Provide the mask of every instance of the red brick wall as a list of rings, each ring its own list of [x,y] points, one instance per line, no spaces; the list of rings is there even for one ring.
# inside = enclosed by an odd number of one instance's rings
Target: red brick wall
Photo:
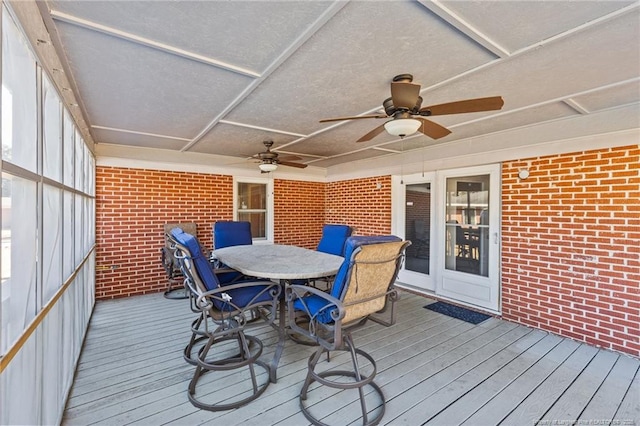
[[[274,185],[274,243],[293,245],[314,249],[320,239],[322,232],[322,226],[325,222],[324,205],[325,183],[284,180],[275,180]]]
[[[391,176],[381,176],[379,177],[357,179],[328,183],[325,198],[326,223],[341,223],[356,227],[356,235],[390,234],[391,230]]]
[[[198,227],[198,237],[204,246],[211,247],[212,223],[218,220],[230,220],[233,216],[232,207],[233,182],[231,176],[108,167],[98,166],[96,170],[96,238],[97,244],[96,261],[98,266],[117,266],[117,269],[97,270],[96,275],[96,298],[110,298],[163,291],[167,286],[166,276],[161,266],[160,249],[164,244],[163,229],[166,222],[195,222]]]
[[[503,164],[502,259],[502,306],[504,318],[589,343],[640,356],[640,310],[640,149],[636,146],[626,147],[510,161]],[[165,222],[197,222],[200,241],[211,245],[211,223],[217,220],[228,220],[233,217],[232,204],[233,182],[231,176],[104,167],[97,167],[97,264],[103,266],[118,265],[118,270],[97,271],[96,298],[107,298],[162,291],[167,286],[159,258],[159,250],[163,243],[162,228]],[[313,248],[320,239],[322,223],[344,223],[356,227],[359,235],[387,234],[391,229],[391,177],[384,176],[326,183],[280,180],[274,182],[275,242]],[[527,167],[532,175],[526,180],[518,179],[517,172]]]
[[[504,318],[596,345],[640,356],[640,177],[640,150],[638,146],[625,147],[573,153],[507,162],[503,164],[502,184],[502,309]],[[516,176],[521,168],[528,168],[531,174],[525,181]]]

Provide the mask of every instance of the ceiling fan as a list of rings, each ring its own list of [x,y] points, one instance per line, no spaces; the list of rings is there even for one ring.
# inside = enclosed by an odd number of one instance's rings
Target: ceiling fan
[[[291,155],[280,157],[278,153],[270,151],[270,149],[274,142],[270,140],[262,141],[266,148],[266,151],[257,154],[251,157],[258,160],[259,160],[259,167],[262,173],[268,173],[276,170],[279,165],[288,166],[298,168],[307,168],[306,164],[297,163],[287,160],[299,160],[302,158]]]
[[[470,99],[422,107],[423,98],[419,96],[421,85],[412,82],[414,77],[410,74],[401,74],[394,77],[391,83],[391,97],[384,100],[383,105],[385,114],[378,114],[332,118],[320,120],[320,123],[346,120],[376,118],[392,118],[390,120],[372,130],[360,138],[357,142],[368,141],[386,130],[391,134],[402,138],[418,131],[434,139],[438,139],[451,134],[450,130],[432,121],[422,118],[429,116],[500,110],[504,103],[502,97],[498,96]]]

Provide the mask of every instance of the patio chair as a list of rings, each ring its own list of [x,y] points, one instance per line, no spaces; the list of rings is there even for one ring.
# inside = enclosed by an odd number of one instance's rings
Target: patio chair
[[[175,248],[172,247],[169,238],[169,234],[171,230],[177,227],[193,235],[197,235],[197,224],[191,223],[168,223],[164,225],[164,233],[165,245],[160,249],[161,253],[161,262],[167,276],[168,283],[167,288],[164,293],[164,297],[171,299],[185,299],[189,297],[183,284],[184,279],[177,260],[174,255]]]
[[[188,398],[193,405],[199,408],[212,411],[230,410],[241,406],[255,399],[265,391],[272,375],[270,366],[260,359],[264,345],[258,337],[245,334],[245,330],[250,324],[249,318],[256,314],[281,333],[280,329],[274,322],[280,297],[281,288],[279,284],[268,281],[246,281],[221,286],[207,257],[202,253],[200,245],[194,236],[176,228],[171,231],[171,239],[176,248],[175,255],[185,276],[186,286],[192,294],[200,314],[198,319],[193,322],[191,339],[185,350],[185,360],[190,355],[196,342],[202,340],[206,343],[199,349],[195,361],[196,369],[188,387]],[[198,386],[198,382],[205,373],[228,375],[231,370],[237,370],[238,376],[242,380],[231,393],[215,386],[215,378],[208,382],[210,386],[205,390]],[[198,394],[208,395],[214,402],[204,402]],[[266,374],[257,375],[256,366],[262,368]]]
[[[324,224],[322,230],[322,236],[317,246],[316,250],[322,252],[339,256],[344,256],[344,252],[346,240],[350,237],[354,229],[348,225],[338,224]],[[292,283],[301,285],[304,284],[311,285],[319,289],[319,283],[323,283],[323,286],[326,290],[333,277],[325,277],[309,280],[296,280]]]
[[[241,245],[252,245],[251,223],[247,221],[216,221],[213,226],[213,247],[216,249],[232,246]]]
[[[347,225],[337,224],[324,224],[322,230],[322,236],[317,246],[317,251],[323,252],[340,256],[344,256],[344,252],[346,240],[350,237],[353,231],[353,228]]]
[[[252,245],[251,223],[247,221],[218,221],[213,224],[213,244],[214,250],[231,246],[244,245]],[[214,267],[219,270],[218,279],[223,283],[229,283],[248,278],[241,273],[221,263],[215,258],[215,254],[212,253],[211,261],[214,263]],[[226,273],[221,270],[224,268],[228,269]]]
[[[292,331],[318,343],[318,350],[309,358],[307,375],[300,393],[300,406],[303,413],[312,424],[319,425],[324,424],[310,412],[309,406],[305,405],[310,386],[314,382],[336,389],[357,389],[362,415],[362,425],[375,425],[381,420],[385,410],[385,399],[382,390],[374,381],[377,366],[371,356],[354,345],[352,331],[362,326],[370,319],[387,326],[394,324],[396,319],[394,305],[399,296],[393,286],[404,257],[406,248],[412,243],[393,236],[355,236],[346,241],[345,260],[337,274],[329,294],[308,286],[290,285],[286,294],[289,312],[289,323]],[[351,359],[351,369],[316,371],[317,365],[323,354],[335,350],[349,352]],[[380,401],[371,418],[366,402],[371,402],[371,396],[365,401],[365,386],[370,387]],[[295,321],[301,312],[310,318],[304,327]],[[379,314],[386,311],[391,304],[389,320],[382,319]]]

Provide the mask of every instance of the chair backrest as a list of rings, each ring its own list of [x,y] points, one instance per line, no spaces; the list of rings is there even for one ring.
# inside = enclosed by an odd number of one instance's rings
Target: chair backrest
[[[183,231],[192,235],[197,236],[197,227],[196,223],[190,222],[185,223],[167,223],[164,225],[165,245],[169,249],[171,246],[169,240],[168,242],[168,237],[171,231],[175,228],[179,228]]]
[[[381,236],[353,236],[348,238],[345,244],[344,260],[337,273],[331,288],[330,295],[340,300],[343,300],[348,281],[350,277],[351,268],[354,261],[353,257],[359,248],[366,245],[394,242],[403,242],[399,237],[392,235],[383,235]]]
[[[351,236],[353,230],[349,225],[333,224],[325,224],[323,226],[321,239],[318,244],[317,251],[323,252],[340,256],[344,256],[344,252],[346,240]]]
[[[406,247],[411,244],[410,241],[399,241],[382,242],[360,245],[354,249],[351,259],[351,264],[343,291],[342,301],[346,312],[345,316],[341,321],[345,324],[380,311],[385,307],[387,292],[393,287],[403,260]]]
[[[214,249],[218,249],[231,246],[244,245],[252,245],[251,223],[247,221],[218,221],[214,223],[213,230],[213,243]]]
[[[179,266],[174,254],[174,250],[169,239],[169,235],[172,229],[179,228],[193,235],[197,235],[197,225],[194,223],[168,223],[164,225],[164,232],[165,246],[161,248],[161,261],[167,275],[170,279],[180,275]]]
[[[183,271],[189,280],[199,288],[193,289],[199,293],[215,289],[220,286],[219,282],[214,272],[210,262],[203,253],[199,242],[195,236],[185,232],[180,228],[176,227],[170,231],[170,236],[175,242],[178,250],[184,252],[178,255]]]

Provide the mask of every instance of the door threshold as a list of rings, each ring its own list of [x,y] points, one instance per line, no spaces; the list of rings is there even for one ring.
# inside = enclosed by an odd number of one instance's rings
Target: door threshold
[[[455,299],[437,295],[435,292],[406,284],[405,283],[397,282],[395,286],[398,288],[417,295],[426,297],[431,298],[437,301],[441,301],[450,303],[458,305],[463,307],[467,307],[480,312],[490,314],[493,316],[501,317],[501,311],[496,311],[472,304],[468,303]]]

